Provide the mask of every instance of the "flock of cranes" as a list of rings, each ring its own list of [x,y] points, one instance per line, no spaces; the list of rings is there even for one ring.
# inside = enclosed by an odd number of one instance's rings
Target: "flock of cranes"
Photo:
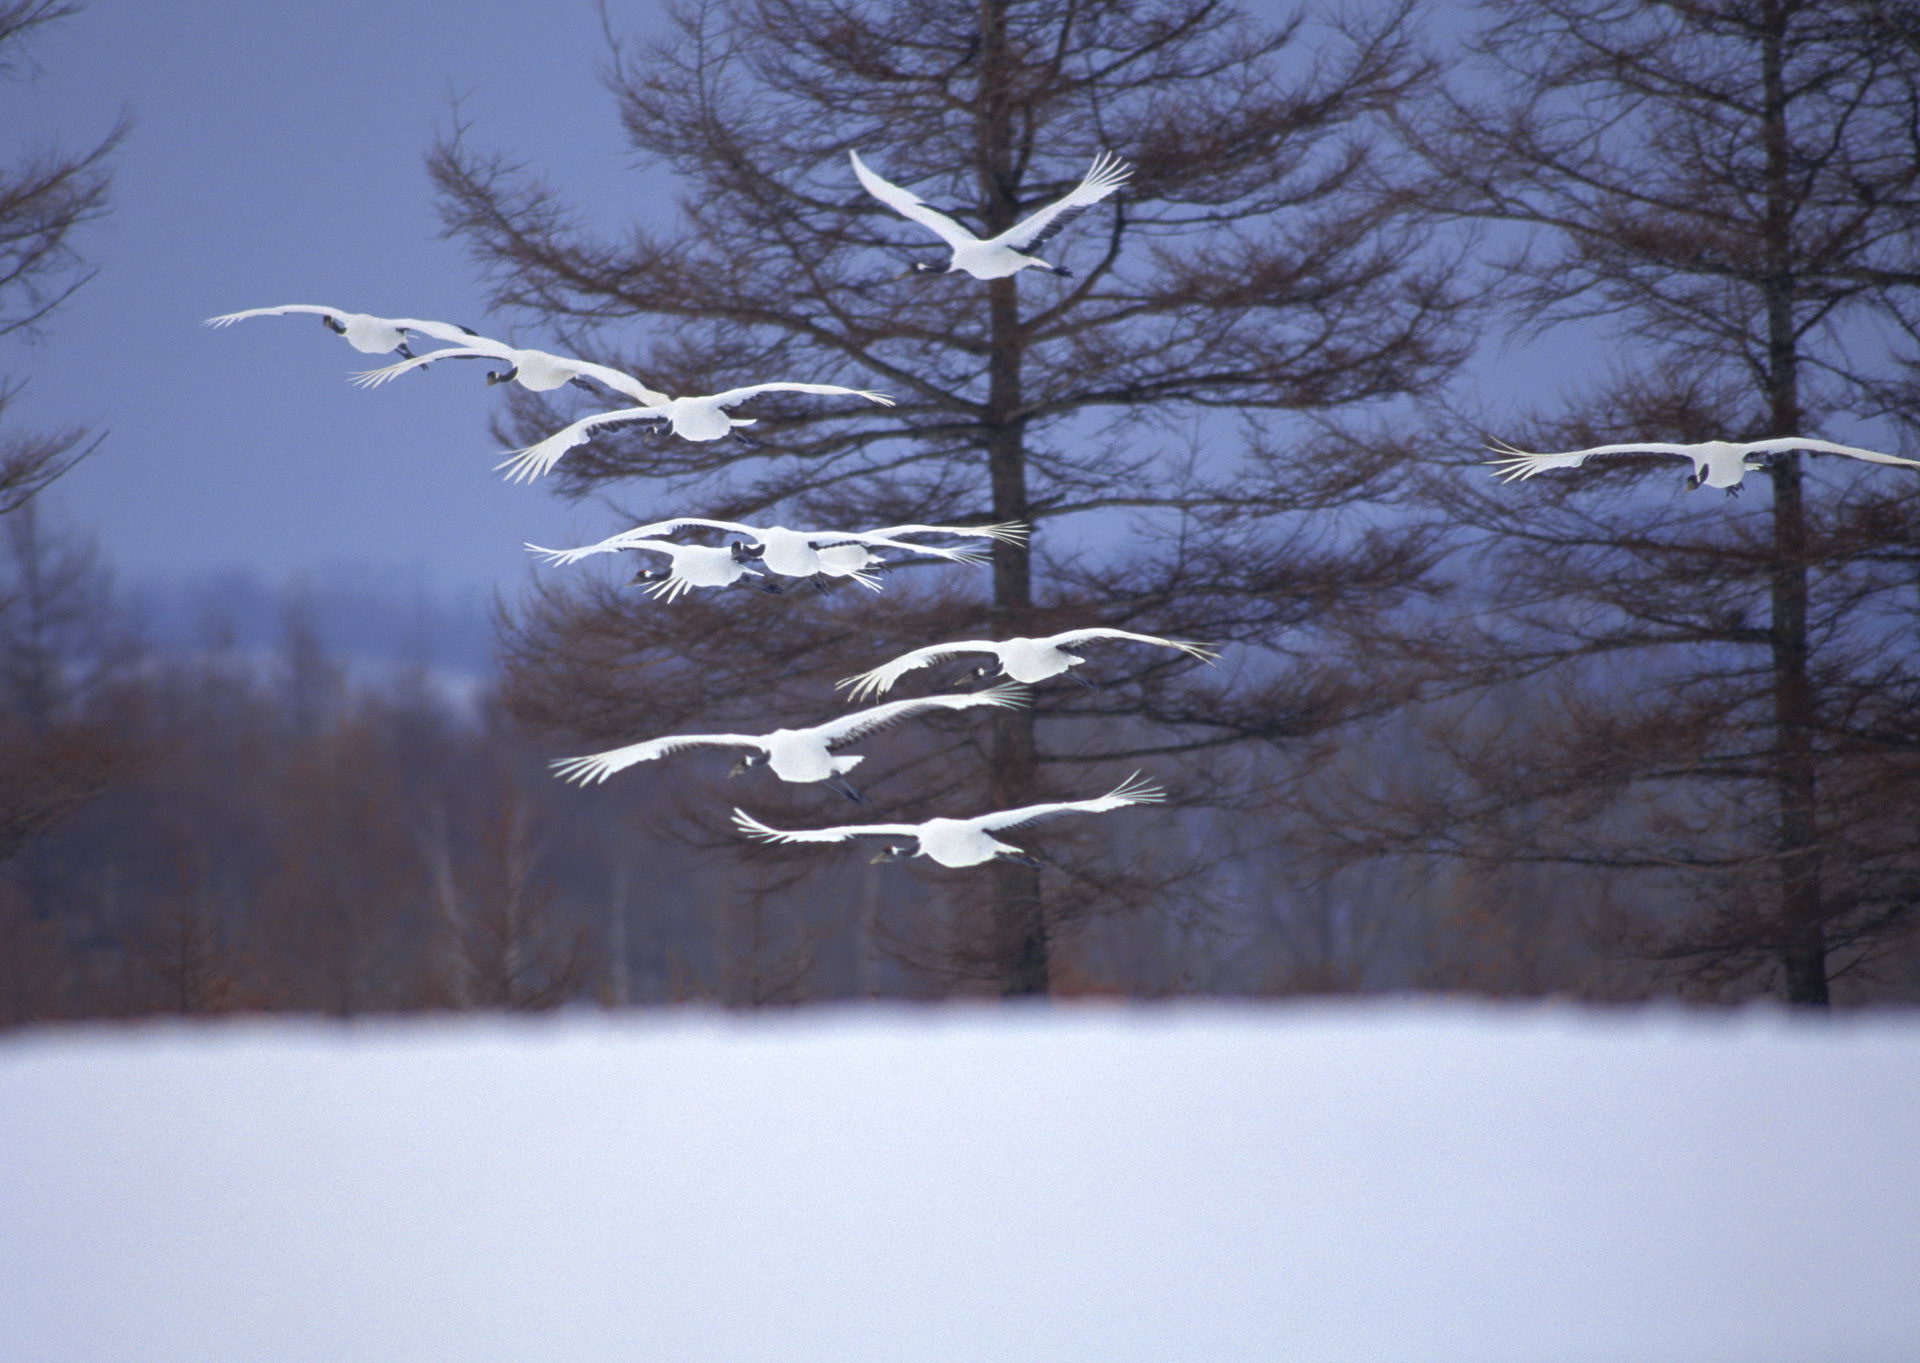
[[[968,654],[992,658],[967,670],[965,680],[1008,679],[991,687],[874,705],[810,727],[751,734],[671,734],[552,763],[557,775],[583,784],[600,782],[631,766],[703,747],[738,750],[733,775],[762,765],[786,783],[819,783],[858,803],[866,799],[846,778],[863,757],[839,750],[916,715],[1029,705],[1032,685],[1060,676],[1092,686],[1070,670],[1084,660],[1069,648],[1116,640],[1174,650],[1209,664],[1220,655],[1207,645],[1110,628],[1090,626],[1040,638],[953,641],[921,647],[836,684],[855,702],[883,696],[908,673]],[[208,319],[215,328],[263,315],[313,314],[360,353],[401,355],[400,361],[352,375],[354,383],[372,389],[443,360],[483,359],[505,367],[487,370],[486,384],[516,382],[536,393],[573,385],[597,394],[603,389],[636,403],[580,418],[496,465],[511,481],[526,482],[550,473],[561,458],[604,426],[637,421],[689,441],[750,440],[739,431],[754,420],[728,414],[757,396],[778,392],[850,397],[891,407],[886,394],[836,385],[787,382],[758,383],[708,395],[671,397],[612,367],[499,342],[463,326],[301,304],[246,310]],[[690,591],[740,585],[775,596],[845,578],[880,592],[883,572],[901,564],[880,551],[904,552],[916,563],[984,564],[990,543],[1023,545],[1029,528],[1019,523],[972,526],[907,524],[860,531],[798,530],[697,517],[678,517],[635,527],[591,545],[567,549],[525,546],[551,564],[569,564],[597,554],[632,551],[665,556],[668,566],[643,568],[631,581],[667,603]],[[736,808],[733,821],[743,835],[770,843],[838,843],[863,838],[883,840],[876,862],[919,854],[950,868],[1001,860],[1040,866],[1035,856],[992,835],[1072,813],[1100,813],[1165,799],[1165,791],[1136,773],[1106,794],[1089,799],[1038,804],[961,819],[781,831]],[[984,240],[910,191],[881,177],[849,151],[854,177],[872,197],[938,236],[951,252],[946,268],[918,261],[903,275],[958,272],[991,281],[1034,267],[1067,278],[1070,272],[1033,254],[1071,220],[1127,183],[1131,168],[1104,152],[1070,191],[999,234]],[[1745,473],[1764,467],[1763,461],[1796,449],[1919,468],[1919,461],[1814,439],[1786,437],[1749,442],[1621,443],[1555,453],[1532,453],[1495,441],[1495,477],[1522,481],[1546,470],[1578,467],[1591,456],[1661,452],[1685,457],[1694,465],[1685,487],[1713,486],[1737,495]],[[725,546],[683,543],[668,537],[688,529],[734,536]],[[414,336],[447,343],[444,348],[415,353]]]

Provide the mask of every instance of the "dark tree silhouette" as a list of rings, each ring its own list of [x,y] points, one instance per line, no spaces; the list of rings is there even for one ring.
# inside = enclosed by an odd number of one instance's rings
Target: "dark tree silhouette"
[[[132,747],[101,726],[88,704],[98,696],[82,679],[97,678],[103,620],[96,572],[84,551],[66,542],[34,514],[32,499],[91,450],[96,443],[85,430],[14,431],[6,418],[19,383],[0,375],[0,821],[0,861],[34,835],[127,773],[138,758]],[[74,241],[81,228],[104,213],[109,182],[105,160],[126,132],[124,121],[86,152],[23,149],[0,167],[0,337],[32,330],[92,275]],[[31,75],[27,49],[37,31],[81,8],[52,0],[0,0],[0,79]],[[56,654],[58,644],[74,644],[75,652]]]
[[[641,52],[613,38],[608,79],[642,168],[634,187],[658,203],[669,171],[682,194],[677,224],[645,219],[617,238],[596,236],[540,177],[457,131],[431,156],[449,231],[467,241],[501,305],[521,309],[570,344],[679,394],[782,378],[886,390],[892,410],[815,399],[755,404],[753,440],[692,444],[617,428],[568,454],[557,475],[570,494],[619,490],[630,511],[823,525],[1024,521],[1035,527],[1031,550],[996,545],[984,593],[958,571],[898,570],[879,600],[848,586],[819,601],[730,593],[659,607],[598,587],[556,587],[509,630],[510,695],[520,715],[552,731],[619,742],[692,722],[819,717],[830,680],[939,638],[1028,636],[1097,623],[1238,647],[1218,674],[1162,650],[1106,647],[1088,662],[1102,687],[1044,686],[1033,709],[927,726],[945,742],[914,747],[868,784],[879,808],[955,814],[1101,790],[1132,764],[1195,759],[1177,784],[1194,801],[1229,793],[1239,774],[1232,745],[1310,736],[1395,698],[1330,658],[1331,640],[1425,587],[1435,537],[1381,520],[1405,461],[1332,435],[1318,423],[1430,388],[1464,353],[1449,265],[1401,215],[1379,121],[1428,79],[1399,5],[1350,28],[1258,25],[1219,0],[845,4],[837,0],[740,0],[677,8],[669,38]],[[1047,990],[1049,935],[1066,917],[1130,899],[1161,899],[1175,867],[1124,866],[1113,847],[1126,814],[1066,838],[1105,838],[1100,856],[1076,859],[1049,833],[1062,874],[997,863],[980,939],[947,955],[1010,994]],[[944,265],[944,247],[859,189],[848,150],[990,235],[1065,192],[1103,149],[1136,166],[1129,185],[1073,222],[1046,250],[1071,276],[900,275],[909,259]],[[523,397],[506,430],[528,440],[558,427],[560,410]]]
[[[1910,837],[1894,833],[1885,811],[1915,806],[1913,593],[1920,480],[1911,471],[1791,454],[1748,476],[1741,500],[1681,492],[1685,465],[1668,457],[1606,459],[1505,487],[1451,470],[1432,493],[1444,515],[1486,536],[1487,629],[1450,625],[1448,643],[1487,680],[1524,678],[1539,703],[1524,723],[1497,731],[1454,724],[1446,743],[1465,779],[1402,795],[1393,825],[1425,846],[1642,872],[1664,887],[1683,924],[1638,945],[1722,978],[1770,978],[1790,1001],[1824,1006],[1832,979],[1905,931],[1919,886]],[[1915,54],[1887,37],[1900,6],[1769,0],[1687,0],[1651,6],[1607,0],[1496,2],[1475,49],[1481,63],[1432,115],[1404,126],[1435,177],[1423,198],[1438,216],[1497,225],[1507,297],[1539,331],[1570,320],[1607,322],[1622,362],[1582,410],[1495,433],[1538,450],[1623,441],[1822,435],[1860,445],[1895,437],[1858,421],[1886,411],[1890,291],[1920,263]]]
[[[33,329],[93,275],[75,241],[82,228],[105,214],[110,181],[106,160],[128,131],[125,118],[87,151],[70,153],[54,149],[22,149],[14,160],[0,164],[0,337]],[[0,436],[0,516],[18,508],[92,448],[86,431],[69,430],[52,433],[7,433]],[[84,8],[61,0],[0,0],[0,80],[32,74],[27,50],[37,31]],[[0,378],[0,421],[18,386]]]

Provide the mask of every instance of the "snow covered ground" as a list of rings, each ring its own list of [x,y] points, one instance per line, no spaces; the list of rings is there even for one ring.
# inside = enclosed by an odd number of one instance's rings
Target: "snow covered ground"
[[[351,1025],[240,1023],[44,1031],[0,1039],[0,1357],[11,1363],[579,1363],[915,1360],[1633,1363],[1920,1359],[1920,1019],[1906,1014],[1798,1022],[1769,1009],[1730,1014],[1410,1003],[1362,1006],[847,1009],[741,1017],[699,1013]]]

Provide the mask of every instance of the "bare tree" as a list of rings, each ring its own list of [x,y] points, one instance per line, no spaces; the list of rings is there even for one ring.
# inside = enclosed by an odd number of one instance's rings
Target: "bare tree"
[[[586,991],[591,972],[589,946],[582,928],[556,923],[553,912],[554,893],[536,874],[539,857],[527,802],[509,782],[501,781],[474,847],[476,854],[459,890],[464,901],[455,921],[454,947],[466,982],[458,1001],[485,1007],[524,1010],[549,1008]]]
[[[1910,839],[1890,841],[1852,792],[1872,783],[1893,807],[1913,808],[1915,531],[1920,485],[1908,472],[1791,455],[1772,460],[1739,502],[1677,497],[1684,468],[1668,458],[1616,459],[1502,488],[1449,471],[1432,493],[1444,515],[1486,537],[1484,614],[1446,628],[1457,661],[1486,681],[1523,678],[1537,703],[1525,721],[1500,733],[1451,720],[1440,741],[1457,763],[1454,780],[1401,795],[1393,825],[1425,846],[1635,873],[1667,907],[1665,932],[1640,935],[1642,949],[1733,981],[1771,978],[1789,1001],[1824,1006],[1831,980],[1905,929],[1917,889]],[[1884,410],[1889,281],[1912,276],[1920,259],[1915,122],[1920,93],[1912,51],[1885,39],[1899,5],[1768,0],[1498,0],[1474,49],[1483,67],[1405,134],[1434,174],[1423,200],[1438,216],[1493,225],[1509,301],[1538,330],[1573,320],[1608,323],[1622,363],[1585,405],[1501,434],[1539,449],[1608,442],[1813,435]]]
[[[88,703],[98,696],[83,679],[99,680],[105,591],[86,554],[54,533],[34,514],[31,499],[90,451],[95,443],[83,429],[16,433],[5,422],[20,383],[0,377],[0,523],[5,542],[0,554],[0,777],[0,861],[13,854],[26,840],[127,774],[140,756],[99,724]],[[88,151],[27,150],[0,166],[0,337],[32,330],[91,275],[74,241],[79,230],[105,212],[108,177],[104,162],[126,131],[124,120]],[[0,0],[0,78],[31,75],[26,49],[37,30],[77,11],[78,5],[50,0]]]
[[[125,117],[88,150],[76,153],[50,149],[26,149],[13,161],[0,164],[0,337],[33,329],[93,275],[76,243],[81,229],[106,213],[110,176],[105,162],[129,129]],[[16,509],[87,453],[92,446],[85,431],[69,430],[52,434],[0,434],[0,516]],[[31,76],[28,47],[36,32],[79,11],[83,6],[63,0],[0,0],[0,79]],[[0,379],[0,420],[19,386]]]
[[[1377,514],[1405,467],[1392,453],[1329,437],[1314,421],[1429,388],[1464,351],[1448,264],[1398,214],[1375,124],[1428,78],[1397,5],[1352,28],[1257,25],[1220,0],[843,4],[835,0],[739,0],[678,7],[671,38],[641,52],[613,38],[608,79],[652,193],[670,169],[683,191],[680,225],[597,238],[537,175],[454,134],[431,157],[449,230],[467,241],[502,304],[524,309],[576,347],[611,355],[671,392],[703,392],[759,379],[825,380],[891,391],[896,408],[766,404],[749,443],[691,444],[614,431],[569,454],[559,476],[574,495],[645,479],[634,509],[820,524],[1025,521],[1037,527],[1031,550],[996,545],[987,591],[897,571],[883,600],[724,598],[638,611],[608,590],[557,588],[510,629],[511,696],[520,715],[551,730],[613,740],[713,715],[817,715],[829,680],[937,638],[1032,635],[1096,623],[1243,647],[1236,686],[1153,649],[1113,650],[1089,665],[1101,688],[1044,687],[1031,710],[996,714],[984,745],[977,725],[930,726],[945,741],[894,762],[872,790],[881,807],[952,813],[1086,790],[1126,764],[1195,759],[1182,785],[1199,800],[1233,784],[1232,745],[1309,736],[1393,698],[1325,657],[1330,636],[1424,588],[1436,547],[1431,533],[1386,528]],[[846,155],[857,148],[880,170],[992,235],[1063,193],[1102,149],[1135,163],[1133,180],[1048,247],[1072,276],[895,275],[933,241],[857,187]],[[995,864],[981,943],[946,959],[1013,994],[1047,990],[1049,934],[1069,915],[1165,895],[1166,866],[1121,875],[1110,835],[1094,857],[1048,848],[1072,872],[1045,894],[1033,867]],[[553,430],[559,411],[524,399],[508,426],[519,437]],[[628,323],[638,348],[615,354],[611,328]]]

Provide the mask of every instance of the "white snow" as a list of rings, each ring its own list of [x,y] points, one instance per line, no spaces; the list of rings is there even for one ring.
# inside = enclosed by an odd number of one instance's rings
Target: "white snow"
[[[1557,1363],[1920,1359],[1920,1019],[1902,1014],[1801,1021],[1768,1009],[1725,1014],[1409,1002],[1384,1005],[846,1009],[750,1016],[696,1013],[336,1025],[260,1022],[40,1031],[0,1039],[0,1358],[23,1363],[460,1363],[930,1360]]]

